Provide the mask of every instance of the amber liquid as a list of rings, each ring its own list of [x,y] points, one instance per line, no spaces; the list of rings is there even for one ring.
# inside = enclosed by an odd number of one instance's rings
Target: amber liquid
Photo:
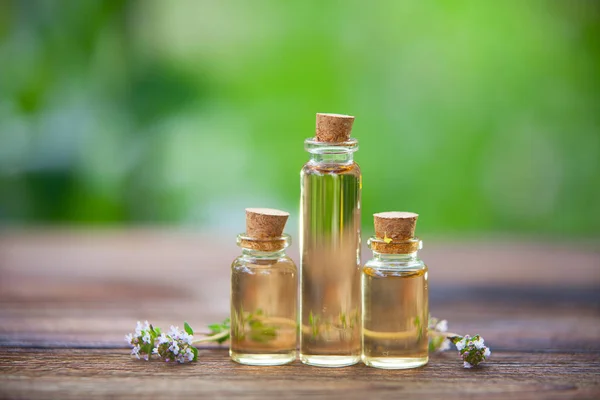
[[[258,365],[278,365],[287,363],[296,359],[297,343],[297,299],[298,275],[296,267],[289,257],[267,260],[254,259],[251,263],[240,256],[232,265],[231,308],[231,339],[230,354],[232,359],[243,364]]]
[[[358,165],[352,162],[344,165],[337,164],[325,165],[309,163],[304,166],[301,175],[302,188],[301,203],[301,307],[301,325],[300,358],[306,364],[331,367],[351,365],[359,361],[361,352],[360,325],[361,294],[360,289],[360,207],[361,177]]]
[[[398,369],[418,367],[427,363],[428,359],[428,336],[427,332],[428,316],[428,295],[427,268],[423,263],[421,268],[407,270],[364,267],[362,275],[363,292],[363,362],[367,365],[381,368]]]

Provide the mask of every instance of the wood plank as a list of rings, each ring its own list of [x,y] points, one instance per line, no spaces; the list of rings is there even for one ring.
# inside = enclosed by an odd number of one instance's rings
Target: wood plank
[[[600,364],[599,353],[498,352],[493,354],[494,361],[477,370],[465,370],[456,359],[456,352],[433,356],[426,367],[413,370],[389,371],[370,368],[360,365],[336,369],[308,367],[297,362],[287,366],[275,367],[252,367],[238,365],[230,361],[225,350],[202,350],[199,363],[187,365],[170,365],[159,361],[147,362],[130,359],[126,350],[83,350],[57,349],[35,350],[0,348],[0,395],[4,398],[55,398],[70,399],[93,398],[131,398],[145,396],[152,398],[190,397],[203,398],[293,399],[308,396],[315,398],[363,399],[376,397],[381,399],[443,397],[447,399],[461,399],[466,397],[483,396],[487,399],[514,397],[521,399],[600,398]]]
[[[235,235],[205,233],[189,231],[156,229],[80,230],[0,230],[0,274],[16,273],[31,276],[111,279],[115,277],[126,277],[142,283],[155,282],[172,283],[181,272],[193,277],[203,277],[207,274],[213,279],[228,281],[230,263],[240,252],[235,243]],[[600,288],[600,239],[571,241],[559,240],[544,242],[524,239],[514,240],[484,238],[460,241],[425,241],[425,248],[419,253],[431,268],[432,284],[451,285],[491,284],[524,287],[577,287]],[[288,249],[289,255],[298,263],[298,248],[294,245]],[[363,261],[370,257],[371,253],[365,246],[362,253]],[[20,295],[31,294],[28,290],[19,290]]]

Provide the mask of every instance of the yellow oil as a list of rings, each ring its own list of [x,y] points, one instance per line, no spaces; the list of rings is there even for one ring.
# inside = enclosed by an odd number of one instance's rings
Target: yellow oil
[[[311,365],[329,367],[337,367],[356,364],[361,358],[360,320],[360,170],[357,164],[351,163],[344,165],[316,165],[309,163],[302,169],[301,224],[301,296],[300,312],[302,332],[300,338],[300,358],[302,362]]]
[[[280,365],[295,361],[297,350],[297,311],[298,274],[295,264],[287,257],[271,259],[251,259],[240,257],[232,264],[231,311],[231,334],[230,357],[237,362],[250,365]]]
[[[428,335],[427,331],[428,317],[428,298],[427,267],[421,263],[415,267],[405,268],[368,267],[368,263],[362,273],[363,297],[363,351],[362,358],[364,363],[369,366],[390,369],[400,369],[420,367],[428,362]]]

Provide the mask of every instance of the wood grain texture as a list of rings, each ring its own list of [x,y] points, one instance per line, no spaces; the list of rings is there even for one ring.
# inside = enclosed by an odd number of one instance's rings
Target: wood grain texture
[[[322,369],[296,364],[283,367],[243,367],[229,361],[226,351],[210,344],[202,348],[200,364],[177,366],[131,361],[122,336],[133,329],[137,320],[148,320],[161,327],[188,322],[198,331],[211,322],[219,321],[228,315],[229,265],[238,252],[232,237],[224,241],[210,234],[158,230],[100,231],[43,230],[39,231],[0,231],[0,396],[6,398],[155,397],[176,397],[247,398],[296,398],[300,396],[352,398],[444,397],[449,398],[484,395],[489,398],[600,398],[600,243],[528,242],[483,241],[473,242],[426,242],[422,257],[430,267],[431,313],[449,320],[451,330],[460,333],[481,333],[493,350],[492,360],[482,370],[463,370],[455,352],[433,356],[428,367],[407,371],[383,371],[360,366],[338,369]],[[298,261],[294,245],[289,254]]]
[[[477,370],[464,370],[454,357],[456,353],[433,356],[429,364],[421,369],[398,371],[379,370],[359,365],[345,368],[327,369],[305,366],[297,362],[287,366],[275,367],[258,367],[242,366],[229,361],[226,350],[201,350],[199,363],[184,365],[171,365],[158,361],[147,362],[129,359],[126,350],[60,350],[56,349],[30,350],[3,348],[0,352],[0,393],[7,397],[24,398],[56,397],[77,399],[98,397],[131,398],[142,396],[153,398],[187,397],[202,398],[295,399],[305,395],[314,398],[364,399],[431,398],[442,397],[448,399],[484,396],[491,399],[513,397],[520,399],[597,398],[600,394],[598,354],[548,353],[511,352],[494,354],[494,361]]]

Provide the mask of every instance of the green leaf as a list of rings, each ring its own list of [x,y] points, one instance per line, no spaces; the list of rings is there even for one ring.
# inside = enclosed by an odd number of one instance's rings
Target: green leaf
[[[253,320],[249,320],[248,323],[251,329],[261,329],[264,327],[264,323],[262,321],[255,319],[251,319]]]
[[[454,336],[447,338],[454,344],[455,344],[463,339],[463,337],[461,336]]]
[[[436,351],[437,349],[437,347],[434,340],[430,340],[428,347],[428,351],[431,353]]]
[[[142,351],[142,352],[148,355],[148,359],[151,359],[153,346],[152,344],[145,344],[141,346],[140,347]]]
[[[197,348],[192,346],[191,349],[191,350],[194,355],[193,362],[197,361],[198,357],[198,350]]]
[[[260,329],[250,331],[250,337],[253,341],[261,343],[265,343],[277,337],[276,329],[273,327],[263,327]]]
[[[224,331],[226,331],[230,329],[230,319],[226,318],[223,322],[219,324],[217,323],[208,325],[208,327],[211,331],[211,333],[215,334],[220,333]]]
[[[189,335],[193,335],[193,330],[187,322],[184,322],[184,328],[185,332],[189,334]]]
[[[226,341],[229,340],[230,336],[229,334],[217,340],[217,343],[221,344]]]
[[[215,335],[220,333],[227,332],[230,330],[230,318],[226,318],[222,323],[216,323],[208,325],[208,329],[210,329],[212,335]],[[221,344],[226,341],[230,339],[230,334],[225,335],[225,336],[218,339],[214,339],[217,343]],[[236,332],[236,337],[238,337]]]
[[[340,319],[341,326],[343,329],[347,328],[346,316],[345,312],[342,312],[339,317]]]
[[[435,337],[430,337],[429,342],[429,352],[434,352],[438,350],[441,346],[444,340],[444,337],[440,336],[433,336]]]

